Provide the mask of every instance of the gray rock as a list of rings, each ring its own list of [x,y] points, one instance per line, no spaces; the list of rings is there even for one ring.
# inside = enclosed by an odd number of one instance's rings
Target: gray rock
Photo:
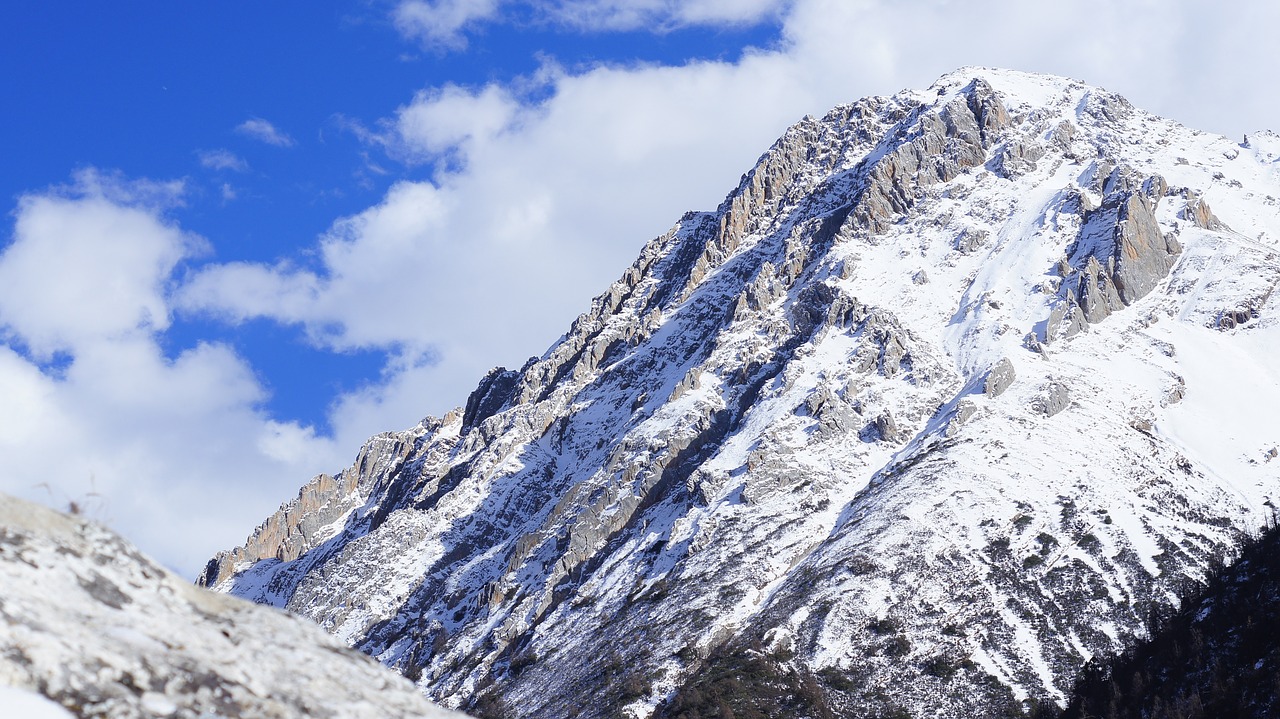
[[[875,234],[886,231],[897,217],[907,213],[915,204],[921,190],[953,179],[965,170],[982,165],[999,132],[1009,124],[1009,117],[1002,103],[985,81],[976,78],[966,90],[939,111],[926,113],[919,118],[920,133],[882,156],[871,169],[866,187],[856,201],[850,215],[857,224]]]
[[[1186,387],[1184,379],[1178,375],[1174,375],[1174,383],[1167,393],[1162,401],[1162,406],[1169,406],[1180,402],[1185,396]]]
[[[1134,110],[1133,106],[1122,96],[1100,90],[1092,90],[1087,96],[1084,103],[1084,109],[1085,113],[1101,121],[1111,124],[1120,124],[1130,116]]]
[[[1147,294],[1166,276],[1176,260],[1181,248],[1167,242],[1153,214],[1152,208],[1142,195],[1130,194],[1120,207],[1115,242],[1115,261],[1114,284],[1122,301],[1128,306]]]
[[[1023,346],[1030,351],[1040,354],[1042,356],[1046,356],[1046,349],[1044,344],[1035,332],[1028,332],[1023,339]]]
[[[973,228],[967,228],[956,238],[954,246],[960,252],[966,254],[972,253],[983,247],[988,243],[989,233],[985,230]]]
[[[971,418],[976,411],[976,405],[971,401],[967,399],[962,399],[956,405],[951,416],[948,420],[944,432],[944,436],[949,438],[955,436],[963,425]]]
[[[1198,194],[1190,193],[1183,210],[1178,214],[1182,218],[1190,221],[1196,226],[1204,229],[1216,231],[1228,231],[1229,227],[1214,215],[1208,204]]]
[[[1254,311],[1247,309],[1223,310],[1219,316],[1218,329],[1227,330],[1233,329],[1250,321],[1254,316]]]
[[[1158,175],[1142,176],[1128,166],[1121,166],[1110,170],[1102,184],[1103,204],[1095,210],[1079,207],[1083,220],[1079,236],[1068,253],[1072,258],[1068,263],[1080,268],[1075,286],[1075,298],[1089,323],[1096,323],[1147,295],[1169,273],[1182,249],[1174,235],[1163,233],[1154,215],[1154,210],[1168,190],[1166,181]],[[1059,264],[1055,270],[1060,274],[1067,270]],[[1098,169],[1099,176],[1107,166],[1101,164]]]
[[[1047,344],[1074,336],[1088,327],[1088,322],[1082,309],[1073,301],[1074,297],[1068,297],[1068,301],[1057,304],[1051,309],[1049,318],[1047,322],[1044,342]]]
[[[36,693],[82,717],[271,717],[277,719],[348,717],[355,719],[465,719],[430,704],[411,683],[308,621],[279,611],[201,589],[158,565],[105,527],[0,494],[0,684]]]
[[[880,439],[887,442],[895,443],[899,441],[899,431],[895,421],[891,412],[887,410],[879,415],[875,421],[875,428]]]
[[[1037,161],[1044,156],[1046,150],[1039,144],[1031,141],[1013,140],[1004,145],[993,162],[992,169],[1001,175],[1008,178],[1016,178],[1034,171],[1037,166]]]
[[[701,380],[702,372],[701,368],[693,367],[686,374],[673,390],[668,401],[674,401],[680,398],[690,391],[701,388]]]
[[[507,370],[503,367],[495,367],[480,382],[477,387],[468,397],[463,414],[463,433],[499,411],[513,400],[521,376],[520,372]]]
[[[884,341],[880,367],[881,374],[886,377],[892,377],[899,372],[907,355],[907,350],[897,334],[888,334]]]
[[[1100,322],[1113,313],[1123,308],[1124,302],[1111,276],[1098,262],[1096,258],[1091,256],[1088,259],[1084,268],[1077,276],[1077,299],[1084,317],[1090,323]]]
[[[1056,126],[1051,135],[1051,141],[1054,146],[1059,149],[1065,151],[1069,150],[1077,134],[1076,126],[1069,120],[1063,120]]]
[[[803,406],[808,415],[818,421],[818,433],[825,436],[834,436],[852,432],[859,422],[856,412],[843,400],[829,389],[825,387],[809,395]]]
[[[1059,413],[1069,406],[1071,400],[1067,387],[1059,382],[1050,382],[1033,401],[1032,407],[1034,411],[1047,417],[1051,417]]]
[[[983,386],[983,391],[986,396],[994,398],[1003,393],[1012,383],[1017,375],[1013,365],[1008,358],[1003,358],[989,370]]]

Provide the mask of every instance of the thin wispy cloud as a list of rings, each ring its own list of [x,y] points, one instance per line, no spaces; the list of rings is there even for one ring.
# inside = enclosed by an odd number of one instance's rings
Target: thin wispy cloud
[[[465,48],[467,43],[463,30],[482,21],[495,19],[503,0],[402,0],[395,8],[392,17],[396,27],[404,37],[420,42],[425,48],[435,50],[457,50]]]
[[[244,159],[225,149],[199,151],[198,156],[201,165],[207,169],[218,170],[227,170],[239,172],[245,172],[249,170],[249,165]]]
[[[529,0],[400,0],[391,14],[394,24],[405,38],[419,42],[424,48],[440,51],[462,50],[468,46],[467,34],[488,24],[510,23],[513,17],[529,18],[587,33],[644,30],[663,32],[691,26],[727,27],[749,25],[772,19],[779,19],[790,0],[558,0],[554,2],[533,2]]]
[[[252,118],[242,123],[236,128],[237,132],[267,144],[279,147],[292,147],[295,143],[294,139],[274,126],[271,122],[261,118]]]
[[[550,19],[586,32],[648,30],[664,31],[693,26],[731,26],[750,25],[771,17],[777,17],[787,3],[783,0],[561,0],[551,5],[531,3]]]

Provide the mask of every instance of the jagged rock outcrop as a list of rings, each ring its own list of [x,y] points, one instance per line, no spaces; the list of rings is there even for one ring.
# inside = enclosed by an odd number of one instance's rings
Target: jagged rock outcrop
[[[5,496],[0,498],[0,685],[37,693],[80,718],[199,717],[351,717],[420,719],[462,717],[430,705],[407,681],[332,638],[309,621],[195,587],[152,562],[131,545],[101,526]]]
[[[334,477],[326,474],[318,475],[300,489],[298,497],[283,506],[255,530],[246,544],[229,551],[223,552],[209,562],[197,583],[210,588],[230,576],[238,566],[250,565],[265,560],[291,562],[334,536],[340,529],[339,523],[371,496],[387,491],[415,447],[415,439],[422,433],[413,431],[405,433],[387,433],[371,439],[361,450],[354,464]]]
[[[1278,441],[1225,407],[1280,405],[1280,379],[1256,355],[1277,333],[1280,219],[1273,212],[1243,213],[1247,196],[1280,195],[1257,150],[1226,160],[1231,143],[1148,115],[1111,93],[1059,78],[970,69],[947,76],[925,91],[860,100],[790,128],[715,211],[688,213],[640,256],[547,353],[514,372],[491,372],[461,411],[370,442],[371,469],[350,469],[295,519],[301,499],[286,506],[241,548],[219,556],[206,577],[216,588],[300,613],[416,681],[424,693],[449,705],[511,717],[643,717],[711,707],[694,696],[728,673],[750,668],[760,706],[825,707],[839,715],[993,716],[1060,699],[1085,658],[1125,645],[1182,576],[1195,575],[1263,519],[1262,501],[1277,485],[1262,453]],[[1185,200],[1195,194],[1223,212],[1234,233],[1186,215]],[[1251,321],[1222,332],[1224,312],[1248,307]],[[805,701],[769,703],[770,687],[805,692]],[[1170,402],[1173,377],[1185,388]]]
[[[1070,394],[1066,386],[1059,382],[1050,382],[1034,400],[1032,406],[1034,410],[1047,417],[1052,417],[1067,408],[1070,404]]]
[[[995,364],[987,374],[983,386],[983,393],[989,397],[998,397],[1011,385],[1016,378],[1015,368],[1008,358],[1003,358]]]
[[[1065,206],[1080,213],[1080,235],[1054,270],[1062,279],[1063,301],[1052,310],[1045,341],[1077,334],[1086,324],[1096,324],[1149,294],[1169,273],[1182,249],[1174,235],[1163,231],[1154,213],[1168,190],[1167,182],[1159,175],[1142,177],[1129,167],[1121,166],[1110,170],[1105,178],[1094,178],[1103,196],[1100,206],[1095,206],[1087,194],[1075,193]]]
[[[1203,198],[1193,193],[1187,193],[1188,195],[1185,206],[1181,214],[1181,218],[1189,220],[1197,227],[1208,230],[1220,231],[1229,229],[1216,217]]]

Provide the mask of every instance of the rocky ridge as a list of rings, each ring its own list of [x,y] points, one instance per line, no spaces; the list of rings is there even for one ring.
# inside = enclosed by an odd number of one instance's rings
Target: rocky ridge
[[[311,482],[240,547],[212,560],[202,580],[212,587],[308,616],[450,705],[522,716],[644,716],[673,711],[689,688],[743,657],[816,691],[822,705],[840,713],[902,710],[930,716],[995,715],[1061,699],[1083,661],[1125,645],[1141,632],[1146,608],[1174,600],[1173,586],[1229,553],[1280,481],[1266,452],[1280,437],[1253,407],[1280,406],[1280,376],[1261,359],[1278,350],[1280,137],[1264,132],[1239,145],[1141,112],[1116,95],[1066,79],[965,68],[922,91],[860,100],[789,128],[715,212],[688,213],[640,256],[547,353],[515,371],[498,368],[484,378],[463,409],[369,441],[352,469]]]
[[[5,496],[0,498],[0,689],[0,714],[7,716],[65,716],[105,718],[320,717],[447,719],[461,715],[431,706],[408,682],[324,633],[307,620],[198,588],[155,564],[119,537],[99,525]]]

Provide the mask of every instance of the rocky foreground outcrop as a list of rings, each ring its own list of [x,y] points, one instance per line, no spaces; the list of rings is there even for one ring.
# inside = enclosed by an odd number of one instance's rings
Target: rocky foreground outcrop
[[[0,716],[18,718],[33,716],[130,719],[135,717],[189,719],[223,717],[370,719],[445,719],[462,716],[432,706],[406,680],[339,642],[307,620],[195,587],[151,561],[124,540],[99,525],[0,495],[0,688]]]

